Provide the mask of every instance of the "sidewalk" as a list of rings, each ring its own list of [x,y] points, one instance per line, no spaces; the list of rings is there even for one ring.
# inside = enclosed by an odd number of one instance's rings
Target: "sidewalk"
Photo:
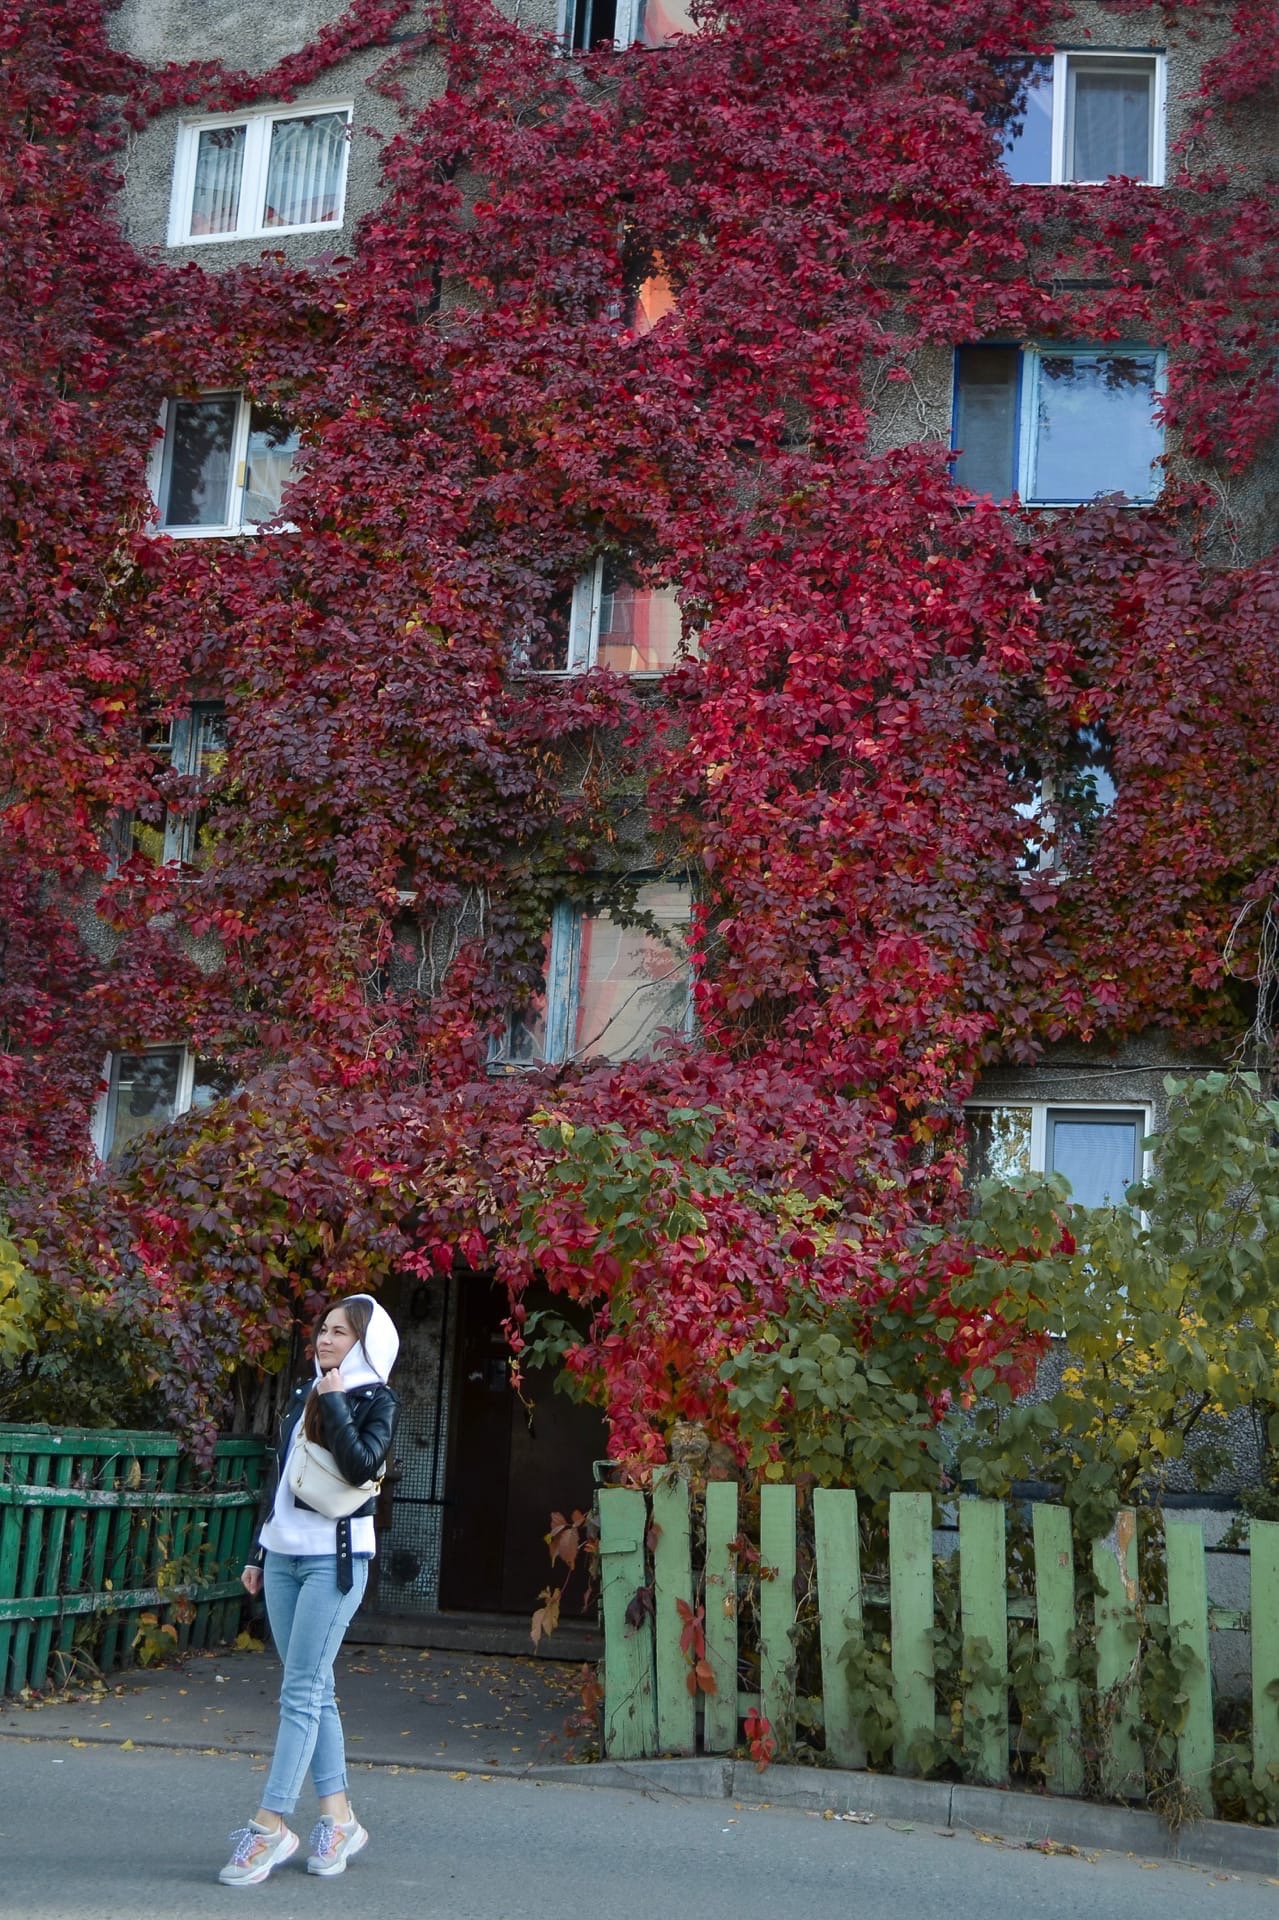
[[[534,1766],[565,1762],[583,1748],[583,1738],[566,1733],[566,1721],[580,1706],[578,1666],[561,1661],[350,1645],[338,1655],[337,1681],[349,1755],[353,1762],[520,1774]],[[270,1651],[223,1650],[191,1655],[171,1666],[110,1676],[103,1690],[59,1697],[46,1703],[5,1702],[0,1717],[0,1736],[40,1740],[269,1754],[275,1731],[280,1666]]]

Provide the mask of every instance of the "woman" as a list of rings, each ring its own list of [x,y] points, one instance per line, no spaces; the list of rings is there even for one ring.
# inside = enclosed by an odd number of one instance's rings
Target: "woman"
[[[373,1497],[349,1519],[328,1519],[297,1501],[288,1484],[288,1458],[300,1432],[330,1451],[342,1475],[356,1487],[379,1474],[390,1449],[398,1406],[386,1382],[398,1352],[399,1337],[386,1311],[367,1295],[355,1295],[327,1310],[315,1328],[315,1381],[297,1386],[285,1414],[278,1449],[278,1483],[271,1512],[241,1581],[249,1595],[264,1593],[273,1641],[283,1662],[279,1728],[263,1801],[250,1824],[231,1835],[232,1856],[218,1877],[227,1885],[255,1885],[296,1852],[300,1841],[282,1817],[292,1812],[309,1767],[322,1815],[311,1836],[307,1871],[328,1877],[341,1873],[369,1839],[350,1806],[342,1729],[334,1695],[334,1659],[365,1590],[369,1563],[375,1551]]]

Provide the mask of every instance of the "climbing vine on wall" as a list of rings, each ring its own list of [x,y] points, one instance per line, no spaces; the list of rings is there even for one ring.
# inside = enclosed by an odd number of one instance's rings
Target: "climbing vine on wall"
[[[1265,301],[1275,262],[1276,198],[1232,161],[1271,81],[1258,6],[1147,8],[1157,33],[1212,34],[1213,55],[1168,187],[1015,188],[998,167],[999,129],[1018,109],[998,57],[1051,43],[1054,13],[1030,0],[869,0],[859,7],[734,0],[670,48],[564,57],[478,0],[357,6],[268,75],[144,66],[112,47],[102,0],[5,0],[0,351],[11,411],[0,453],[0,514],[11,561],[0,587],[0,1145],[14,1224],[50,1298],[134,1327],[147,1381],[176,1419],[207,1428],[237,1355],[267,1355],[298,1304],[328,1287],[496,1263],[518,1297],[535,1268],[597,1312],[579,1353],[627,1454],[652,1458],[681,1413],[732,1429],[719,1367],[795,1291],[864,1300],[868,1344],[886,1312],[929,1302],[920,1369],[999,1364],[1016,1384],[1034,1353],[991,1305],[950,1312],[945,1249],[924,1273],[901,1263],[920,1222],[944,1225],[960,1208],[959,1110],[982,1065],[1068,1035],[1111,1042],[1153,1025],[1220,1048],[1248,1025],[1250,955],[1229,929],[1276,881],[1275,570],[1230,542],[1277,427]],[[383,196],[342,255],[208,271],[137,251],[120,233],[116,195],[132,132],[167,111],[281,101],[376,45],[401,128],[383,152]],[[1158,505],[1015,512],[956,489],[919,369],[988,338],[1147,342],[1167,350],[1168,465]],[[506,1008],[535,989],[550,902],[617,892],[619,797],[644,793],[656,855],[697,873],[697,1044],[662,1059],[494,1082],[485,1056]],[[235,389],[297,422],[308,454],[286,502],[292,531],[250,539],[174,541],[155,536],[146,474],[165,397]],[[604,552],[679,592],[700,652],[653,700],[604,668],[564,678],[526,674],[575,580]],[[221,1062],[239,1091],[102,1171],[85,1145],[106,1051],[178,1040]],[[1036,786],[1067,792],[1083,738],[1106,741],[1118,798],[1103,818],[1060,819],[1053,873],[1028,865]],[[226,703],[227,755],[199,796],[154,743],[194,698]],[[120,820],[155,824],[199,806],[205,863],[186,878],[121,845]],[[577,1129],[653,1174],[628,1223],[601,1207]],[[635,324],[637,290],[661,274],[675,303],[652,327]],[[447,959],[431,999],[417,985],[440,943]]]

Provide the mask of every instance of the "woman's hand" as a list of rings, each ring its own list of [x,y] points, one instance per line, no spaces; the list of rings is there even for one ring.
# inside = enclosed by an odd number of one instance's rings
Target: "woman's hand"
[[[324,1394],[344,1392],[345,1388],[339,1368],[335,1367],[329,1371],[322,1374],[316,1384],[315,1391],[319,1394]]]
[[[263,1587],[263,1569],[256,1565],[247,1565],[242,1570],[240,1578],[242,1586],[251,1597],[256,1597],[261,1594]]]

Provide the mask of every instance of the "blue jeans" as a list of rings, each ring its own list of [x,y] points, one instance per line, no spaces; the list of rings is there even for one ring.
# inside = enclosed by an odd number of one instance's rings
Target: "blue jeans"
[[[354,1559],[352,1590],[345,1594],[338,1589],[336,1555],[292,1556],[268,1550],[265,1557],[264,1592],[272,1637],[283,1664],[279,1727],[267,1784],[261,1800],[263,1808],[284,1815],[293,1811],[309,1767],[318,1797],[347,1791],[347,1776],[343,1735],[334,1692],[334,1661],[347,1628],[363,1596],[368,1578],[368,1557]]]

